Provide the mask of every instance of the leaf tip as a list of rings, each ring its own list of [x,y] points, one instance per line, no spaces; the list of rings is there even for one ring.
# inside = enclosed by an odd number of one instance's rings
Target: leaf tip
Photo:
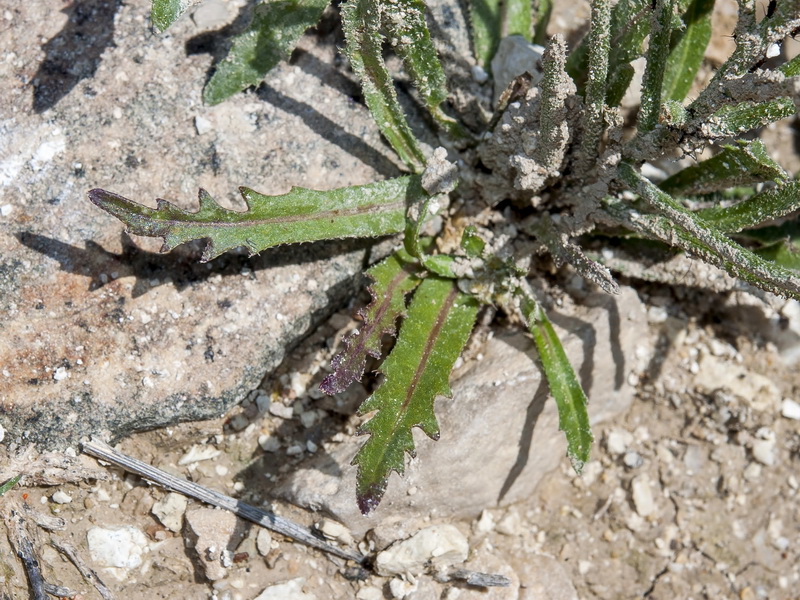
[[[383,482],[371,484],[364,489],[357,492],[357,504],[362,515],[369,516],[379,505],[385,492],[386,486],[386,480],[381,481]]]

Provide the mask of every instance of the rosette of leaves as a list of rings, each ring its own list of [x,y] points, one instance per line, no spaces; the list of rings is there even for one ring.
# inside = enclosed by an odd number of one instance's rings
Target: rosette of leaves
[[[759,19],[753,2],[741,2],[735,50],[703,89],[692,92],[711,34],[711,0],[592,0],[588,35],[569,54],[562,36],[547,37],[550,0],[472,0],[469,6],[476,60],[487,67],[503,36],[518,35],[546,44],[539,83],[533,86],[530,74],[521,74],[502,95],[485,130],[470,132],[448,105],[447,70],[459,66],[440,63],[427,24],[422,0],[346,0],[340,7],[346,42],[344,49],[380,131],[405,164],[409,174],[378,183],[321,192],[296,187],[283,196],[266,196],[241,187],[247,211],[224,210],[203,190],[197,212],[188,212],[162,199],[154,209],[99,189],[89,192],[90,200],[124,222],[132,233],[164,238],[164,251],[191,240],[207,239],[203,261],[239,245],[255,254],[275,245],[335,238],[404,235],[400,249],[368,270],[372,302],[360,312],[363,324],[347,338],[321,388],[335,394],[363,376],[368,357],[380,358],[385,336],[398,337],[379,369],[384,380],[358,410],[372,415],[359,432],[370,437],[352,461],[358,466],[357,501],[364,514],[376,509],[393,471],[403,474],[407,454],[414,456],[412,428],[418,427],[435,440],[440,435],[434,409],[435,397],[449,394],[448,378],[483,306],[494,305],[530,330],[566,436],[568,456],[578,472],[588,459],[592,440],[585,395],[545,311],[546,295],[533,284],[542,277],[530,271],[531,253],[546,253],[612,294],[619,290],[611,271],[583,250],[580,240],[618,236],[622,245],[633,238],[650,239],[721,268],[747,285],[798,299],[800,284],[796,275],[798,227],[792,215],[800,208],[800,183],[775,162],[753,132],[770,123],[796,114],[800,88],[800,59],[784,60],[776,69],[764,66],[777,59],[782,42],[800,28],[800,0],[779,2]],[[288,55],[302,33],[315,24],[327,4],[316,0],[273,0],[256,5],[250,27],[233,40],[229,57],[219,64],[204,93],[205,102],[215,103],[247,87],[259,84],[269,70]],[[432,125],[455,143],[430,155],[413,134],[382,53],[388,42],[399,58]],[[634,77],[633,62],[644,56],[640,109],[627,133],[621,103]],[[163,30],[191,3],[153,0],[153,23]],[[715,149],[713,157],[676,170],[675,159],[694,156],[708,145]],[[440,239],[423,236],[425,222],[436,213],[444,220]],[[656,163],[674,173],[662,181],[648,179],[644,163]]]

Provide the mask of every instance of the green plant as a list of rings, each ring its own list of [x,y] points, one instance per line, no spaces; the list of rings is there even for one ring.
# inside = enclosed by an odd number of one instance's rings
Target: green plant
[[[759,20],[754,1],[741,1],[735,51],[693,101],[686,101],[709,43],[712,0],[593,0],[589,35],[568,55],[563,37],[545,35],[551,2],[542,0],[533,11],[529,0],[472,0],[470,7],[476,58],[487,67],[503,36],[513,34],[547,42],[539,85],[523,74],[507,88],[490,122],[476,131],[448,112],[445,70],[437,57],[425,20],[425,4],[420,0],[347,0],[341,7],[346,56],[362,84],[365,101],[383,135],[404,162],[410,174],[380,183],[322,192],[296,188],[283,196],[266,196],[241,187],[248,211],[224,210],[202,189],[198,212],[188,212],[160,199],[155,210],[97,188],[88,194],[94,203],[120,219],[134,234],[163,237],[165,251],[192,239],[208,239],[202,260],[210,260],[232,247],[245,246],[254,254],[277,244],[345,237],[403,234],[402,248],[368,270],[372,301],[361,313],[363,325],[348,337],[321,389],[337,394],[363,375],[368,355],[379,359],[384,335],[396,335],[396,321],[403,317],[395,345],[380,368],[386,379],[359,409],[362,414],[374,412],[361,431],[370,436],[353,460],[358,467],[357,500],[363,513],[375,510],[393,471],[403,474],[406,454],[414,455],[413,426],[435,439],[440,434],[433,408],[435,396],[449,394],[448,377],[469,336],[481,306],[494,305],[530,330],[568,442],[568,455],[577,472],[588,459],[592,440],[584,393],[545,312],[546,294],[531,283],[531,261],[545,252],[612,294],[618,289],[610,270],[578,243],[615,235],[622,246],[643,238],[686,252],[764,290],[798,298],[796,224],[765,226],[800,209],[800,184],[772,160],[758,138],[725,143],[715,156],[678,171],[658,185],[643,175],[641,165],[658,161],[664,164],[797,113],[800,92],[800,57],[772,69],[764,66],[781,42],[800,28],[800,1],[780,2]],[[272,0],[256,6],[251,28],[234,39],[229,58],[220,64],[204,91],[205,102],[215,103],[261,80],[268,70],[288,54],[306,28],[315,24],[326,5],[319,0]],[[448,144],[429,155],[416,139],[401,107],[382,53],[386,40],[400,58],[428,115]],[[633,60],[645,56],[640,108],[633,127],[625,127],[620,103],[634,76]],[[153,22],[162,30],[178,17],[187,2],[153,0]],[[425,231],[432,215],[444,218],[443,235]]]

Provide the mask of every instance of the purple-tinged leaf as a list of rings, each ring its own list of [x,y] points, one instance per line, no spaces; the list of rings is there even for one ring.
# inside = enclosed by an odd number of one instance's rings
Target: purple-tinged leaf
[[[365,369],[367,357],[380,358],[381,354],[382,337],[386,334],[396,335],[396,320],[405,311],[405,296],[420,283],[418,275],[421,269],[418,263],[411,262],[411,258],[401,251],[394,254],[369,269],[366,273],[374,282],[368,288],[373,301],[358,313],[364,324],[344,339],[345,349],[334,357],[331,362],[334,371],[321,382],[320,389],[327,394],[341,393],[355,381],[361,378]]]

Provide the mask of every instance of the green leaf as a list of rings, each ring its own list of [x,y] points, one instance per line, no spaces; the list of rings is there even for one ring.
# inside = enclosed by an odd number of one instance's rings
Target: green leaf
[[[417,88],[428,110],[433,117],[443,128],[456,137],[463,137],[465,134],[458,122],[444,113],[440,106],[448,97],[445,74],[430,35],[425,19],[425,3],[421,0],[395,0],[390,9],[386,10],[382,13],[382,21],[388,37],[397,53],[401,58],[414,84]]]
[[[662,102],[669,100],[682,102],[688,93],[705,56],[705,52],[711,37],[711,16],[714,6],[714,0],[692,0],[682,17],[684,27],[682,31],[673,33],[671,43],[671,49],[664,74],[662,93]]]
[[[531,41],[532,19],[532,5],[531,0],[505,0],[503,7],[503,25],[501,29],[502,36],[520,35],[530,42]]]
[[[471,258],[478,258],[482,257],[487,243],[480,237],[475,226],[471,225],[464,229],[460,244],[466,255]]]
[[[764,102],[744,102],[733,105],[724,106],[707,118],[700,126],[700,131],[705,137],[713,139],[727,137],[747,132],[764,126],[776,121],[794,116],[797,110],[791,98],[778,98],[780,99]]]
[[[635,230],[652,235],[672,246],[677,246],[694,254],[703,260],[723,269],[732,275],[770,292],[800,298],[800,282],[792,272],[765,260],[733,241],[706,221],[687,210],[676,201],[645,178],[629,164],[621,163],[618,168],[620,179],[661,215],[643,215],[635,211],[627,211],[622,220]],[[609,204],[610,212],[614,214],[613,204]],[[617,215],[622,216],[618,209]]]
[[[366,102],[381,132],[403,161],[413,172],[419,172],[424,168],[425,158],[408,124],[398,100],[393,81],[387,69],[382,56],[381,13],[381,4],[372,0],[349,0],[341,6],[341,14],[346,40],[345,53],[350,61],[351,66],[361,82]]]
[[[533,43],[544,46],[547,41],[547,31],[553,8],[553,0],[539,0],[536,7],[534,28]]]
[[[663,82],[669,53],[669,46],[672,29],[672,19],[674,10],[675,0],[656,0],[651,22],[649,43],[646,55],[647,59],[642,85],[641,107],[637,123],[637,129],[639,134],[645,133],[654,129],[657,123],[661,104]]]
[[[501,0],[469,0],[469,11],[475,56],[479,64],[486,70],[490,71],[492,59],[497,51],[501,37]]]
[[[194,4],[198,4],[198,0],[152,0],[151,15],[151,21],[158,32],[163,32],[173,23],[189,8]]]
[[[740,140],[734,145],[725,145],[719,154],[698,164],[686,168],[671,176],[660,184],[662,190],[673,195],[699,194],[712,192],[740,185],[766,181],[781,183],[787,181],[789,176],[782,167],[770,158],[764,145],[760,140],[746,141]]]
[[[16,485],[21,478],[23,474],[19,474],[9,480],[5,483],[0,486],[0,497]]]
[[[569,361],[561,343],[552,325],[541,306],[528,294],[522,294],[520,307],[524,320],[533,336],[547,381],[558,408],[560,430],[564,431],[568,445],[567,453],[574,470],[580,475],[585,464],[589,459],[593,439],[587,409],[587,398]]]
[[[412,428],[419,427],[434,440],[439,438],[439,427],[434,412],[434,400],[437,395],[450,396],[449,375],[471,332],[478,310],[478,302],[472,297],[460,292],[454,281],[431,276],[424,280],[415,293],[394,348],[380,369],[386,379],[369,399],[358,409],[360,414],[377,411],[372,418],[363,425],[360,432],[371,436],[354,458],[353,464],[358,466],[357,499],[361,512],[366,515],[375,509],[383,496],[392,470],[402,475],[405,468],[405,453],[415,456]]]
[[[259,85],[268,71],[275,67],[280,61],[288,58],[300,38],[307,29],[317,24],[329,0],[267,0],[255,7],[254,17],[248,29],[235,37],[228,56],[218,64],[216,70],[203,91],[203,101],[212,106],[251,86]]]
[[[624,64],[615,71],[610,74],[607,86],[606,97],[606,104],[611,107],[615,107],[619,106],[626,92],[629,87],[635,73],[634,68],[629,64]]]
[[[325,191],[294,188],[286,195],[266,196],[247,188],[239,188],[248,208],[243,212],[225,209],[217,204],[205,190],[200,190],[199,197],[200,206],[197,212],[189,212],[159,198],[156,210],[100,189],[91,190],[88,195],[91,201],[125,223],[129,232],[139,235],[164,238],[164,253],[185,242],[201,239],[208,239],[202,260],[208,261],[235,247],[244,246],[253,254],[275,245],[350,237],[374,237],[403,231],[405,224],[405,210],[409,191],[419,188],[419,177],[406,176],[377,183]]]
[[[710,223],[720,231],[728,233],[735,233],[787,215],[800,209],[800,182],[792,181],[780,187],[762,192],[728,207],[713,207],[698,211],[696,214],[705,221]]]
[[[779,67],[778,70],[782,72],[786,77],[794,77],[800,75],[800,55],[796,55],[793,59]]]
[[[421,266],[403,251],[398,251],[369,269],[364,273],[374,281],[368,289],[372,297],[371,303],[358,313],[363,322],[359,328],[344,339],[345,350],[334,357],[331,362],[333,372],[324,378],[319,388],[325,393],[330,395],[342,392],[355,381],[361,379],[365,368],[367,356],[380,359],[383,335],[396,335],[396,322],[405,310],[405,296],[420,284]]]
[[[795,271],[800,271],[800,246],[797,239],[781,241],[759,249],[754,251],[759,256],[780,266]]]
[[[589,39],[587,80],[585,90],[585,104],[582,121],[583,129],[583,138],[581,142],[581,166],[578,170],[587,168],[590,162],[594,161],[598,151],[598,145],[604,129],[604,114],[610,49],[611,51],[610,39],[611,5],[610,0],[594,0],[592,3]]]

